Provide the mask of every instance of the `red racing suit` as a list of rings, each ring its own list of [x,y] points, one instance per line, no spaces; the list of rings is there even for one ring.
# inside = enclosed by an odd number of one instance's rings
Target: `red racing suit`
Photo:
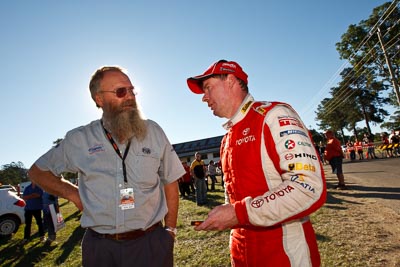
[[[226,200],[233,204],[239,223],[231,230],[230,245],[232,266],[320,266],[320,259],[315,234],[308,216],[322,206],[326,199],[326,187],[324,174],[320,159],[307,129],[295,111],[287,104],[275,102],[255,102],[249,93],[236,114],[224,126],[228,131],[221,142],[221,157],[226,189]]]

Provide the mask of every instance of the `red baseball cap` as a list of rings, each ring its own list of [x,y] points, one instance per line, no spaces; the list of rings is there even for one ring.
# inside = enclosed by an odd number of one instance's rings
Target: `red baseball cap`
[[[188,78],[187,81],[188,86],[193,93],[200,94],[204,93],[200,85],[202,81],[207,79],[214,75],[223,74],[233,74],[237,78],[241,80],[247,84],[248,82],[248,75],[244,72],[239,64],[233,61],[221,60],[212,64],[203,74],[196,76]]]

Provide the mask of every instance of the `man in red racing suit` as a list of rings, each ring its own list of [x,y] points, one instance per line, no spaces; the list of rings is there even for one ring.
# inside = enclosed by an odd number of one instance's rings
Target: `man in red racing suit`
[[[194,230],[220,230],[232,228],[230,242],[231,258],[232,266],[320,266],[320,258],[315,235],[308,216],[322,206],[326,199],[326,188],[323,170],[319,157],[308,131],[296,112],[288,104],[275,102],[255,102],[247,88],[247,76],[236,62],[219,61],[213,65],[203,74],[188,79],[189,88],[196,93],[204,93],[203,99],[213,111],[216,116],[225,117],[229,119],[224,125],[227,132],[221,144],[221,158],[225,181],[226,203],[213,209],[206,220]]]

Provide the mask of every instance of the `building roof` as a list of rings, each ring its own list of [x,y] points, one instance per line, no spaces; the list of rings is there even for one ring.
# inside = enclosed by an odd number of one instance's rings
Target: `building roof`
[[[173,146],[175,150],[179,157],[192,156],[193,156],[195,152],[205,153],[214,152],[219,152],[220,147],[223,136],[222,134],[221,136],[219,136],[208,138],[192,141],[175,144],[173,144]]]

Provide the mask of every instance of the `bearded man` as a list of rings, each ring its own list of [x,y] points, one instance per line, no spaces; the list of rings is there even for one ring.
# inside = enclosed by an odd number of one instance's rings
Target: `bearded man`
[[[103,117],[86,125],[69,131],[61,142],[38,159],[29,171],[29,177],[46,191],[71,201],[82,211],[81,224],[86,230],[82,243],[82,266],[173,266],[173,248],[176,229],[179,195],[177,181],[185,172],[179,159],[161,127],[153,121],[144,119],[136,103],[135,89],[126,73],[121,67],[107,66],[99,69],[93,74],[89,86],[92,98],[98,107],[103,110]],[[75,186],[60,175],[64,172],[78,173],[79,186]]]

